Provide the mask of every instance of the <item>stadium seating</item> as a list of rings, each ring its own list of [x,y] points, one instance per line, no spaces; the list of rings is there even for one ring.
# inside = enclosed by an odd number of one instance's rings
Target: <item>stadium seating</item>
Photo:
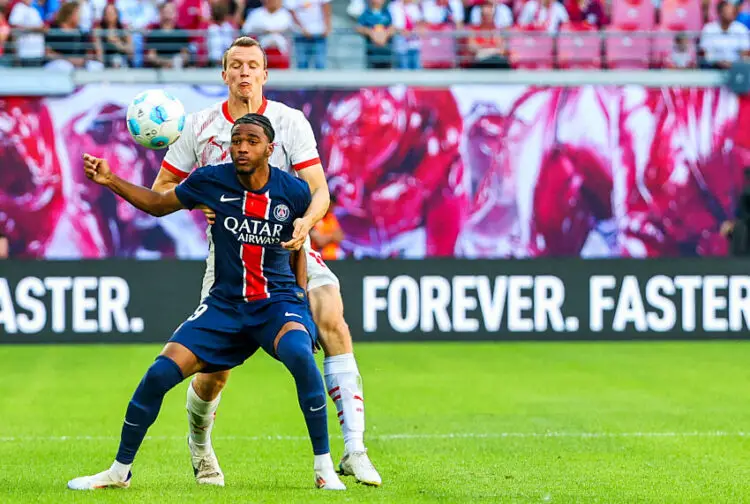
[[[570,69],[595,69],[601,67],[601,40],[595,27],[588,25],[565,24],[560,27],[557,42],[557,60],[559,68]]]
[[[453,27],[442,25],[435,25],[429,27],[427,31],[421,36],[421,60],[423,68],[430,69],[444,69],[455,68],[457,61],[457,41]]]
[[[609,28],[605,31],[610,35],[605,38],[605,50],[607,67],[611,69],[645,69],[649,68],[651,47],[651,41],[649,37],[635,34],[631,34],[627,31],[616,28]]]
[[[649,30],[653,29],[655,22],[655,7],[651,0],[612,0],[612,25],[621,29],[642,30]]]
[[[550,69],[554,67],[554,37],[545,31],[517,28],[510,30],[509,43],[510,60],[513,68],[534,69]]]
[[[664,0],[660,12],[661,16],[660,25],[664,28],[672,30],[695,31],[700,31],[703,25],[703,17],[702,13],[701,0]]]

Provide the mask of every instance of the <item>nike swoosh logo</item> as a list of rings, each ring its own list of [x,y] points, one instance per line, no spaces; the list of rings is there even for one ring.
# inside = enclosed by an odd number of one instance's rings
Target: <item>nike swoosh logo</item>
[[[310,411],[314,412],[322,410],[324,407],[325,409],[326,404],[324,403],[323,405],[317,408],[310,407]]]
[[[130,426],[137,427],[140,425],[138,424],[131,423],[126,420],[124,420],[124,423]]]
[[[228,198],[224,195],[222,194],[220,198],[221,203],[222,202],[227,202],[238,201],[242,198]]]
[[[286,311],[285,316],[289,317],[292,316],[296,317],[303,318],[302,316],[294,313],[287,312]]]

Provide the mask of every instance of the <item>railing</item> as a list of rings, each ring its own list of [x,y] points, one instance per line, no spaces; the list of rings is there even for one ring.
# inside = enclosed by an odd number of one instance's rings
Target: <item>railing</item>
[[[711,44],[710,36],[695,32],[580,31],[564,30],[556,34],[534,31],[508,30],[456,30],[434,29],[394,37],[386,46],[376,46],[351,30],[334,31],[329,37],[327,47],[327,68],[402,68],[406,69],[493,68],[591,69],[602,68],[638,69],[657,68],[716,68],[716,62],[704,57],[701,44]],[[137,67],[171,69],[220,66],[222,52],[240,32],[215,36],[202,31],[107,31],[95,30],[88,34],[50,29],[44,34],[35,34],[45,38],[45,51],[30,55],[28,50],[17,51],[30,34],[15,30],[0,54],[0,66],[43,66],[70,68]],[[295,68],[297,64],[294,48],[302,40],[289,32],[276,37],[275,46],[267,45],[269,68]],[[261,35],[260,40],[265,44],[267,37]]]

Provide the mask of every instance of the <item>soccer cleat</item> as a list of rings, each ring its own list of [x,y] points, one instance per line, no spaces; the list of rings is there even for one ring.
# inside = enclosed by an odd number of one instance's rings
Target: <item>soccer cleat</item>
[[[381,486],[382,480],[378,472],[370,460],[365,450],[345,454],[339,465],[340,474],[345,475],[352,475],[360,483],[373,486]]]
[[[66,486],[72,490],[91,490],[111,488],[129,488],[132,474],[129,472],[125,481],[121,481],[114,475],[110,469],[108,469],[95,475],[79,477],[69,481]]]
[[[317,488],[324,490],[346,490],[346,486],[341,481],[332,466],[330,469],[315,469],[315,484]]]
[[[198,454],[190,438],[187,439],[191,454],[191,460],[196,480],[198,484],[212,485],[224,487],[224,476],[212,447],[208,454]]]

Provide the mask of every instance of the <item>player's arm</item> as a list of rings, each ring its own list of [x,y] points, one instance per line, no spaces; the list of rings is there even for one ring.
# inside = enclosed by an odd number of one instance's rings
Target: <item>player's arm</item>
[[[294,222],[294,231],[288,247],[294,249],[302,247],[312,227],[326,215],[330,202],[330,194],[324,171],[320,160],[312,127],[302,113],[298,111],[299,117],[294,123],[293,136],[296,140],[292,154],[292,165],[299,178],[307,182],[312,198],[303,216]]]
[[[184,178],[163,167],[162,167],[158,173],[156,178],[153,183],[151,189],[157,192],[165,192],[174,189]]]
[[[308,183],[312,197],[311,202],[303,217],[310,225],[308,229],[312,228],[315,224],[323,218],[327,212],[330,204],[330,194],[326,177],[321,162],[297,172],[300,178]]]
[[[299,249],[301,250],[292,251],[290,257],[290,264],[295,276],[297,284],[304,290],[307,291],[307,262],[305,250]]]
[[[174,189],[164,192],[158,192],[136,185],[124,180],[112,173],[106,160],[83,154],[85,175],[96,183],[108,188],[137,208],[154,216],[160,217],[185,208],[176,195]]]

